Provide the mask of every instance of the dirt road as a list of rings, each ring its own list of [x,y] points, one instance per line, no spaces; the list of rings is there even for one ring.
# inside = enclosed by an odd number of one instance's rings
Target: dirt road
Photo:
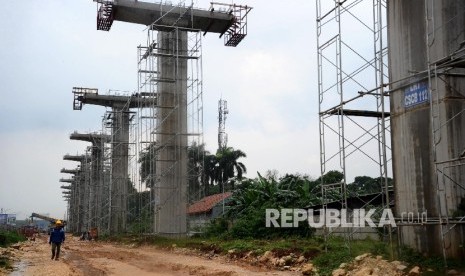
[[[60,260],[51,260],[50,246],[47,242],[47,236],[43,236],[33,241],[25,242],[17,252],[16,256],[19,261],[15,264],[16,270],[8,275],[14,276],[19,275],[33,276],[50,275],[70,275],[74,276],[83,275],[129,275],[133,276],[158,275],[220,275],[224,276],[233,275],[302,275],[298,272],[284,271],[272,271],[239,263],[235,263],[225,258],[217,257],[211,259],[181,252],[177,249],[170,251],[147,246],[134,248],[109,243],[80,241],[76,238],[68,238],[62,247],[62,255]]]

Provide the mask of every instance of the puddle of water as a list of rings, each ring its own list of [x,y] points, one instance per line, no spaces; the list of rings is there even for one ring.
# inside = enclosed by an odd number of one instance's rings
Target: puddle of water
[[[21,261],[14,264],[14,271],[13,271],[8,275],[11,276],[20,276],[24,275],[25,272],[27,267],[28,267],[28,263],[26,262]]]

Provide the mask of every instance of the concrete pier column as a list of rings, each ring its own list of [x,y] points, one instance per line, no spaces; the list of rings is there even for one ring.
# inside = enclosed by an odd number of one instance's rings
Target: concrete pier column
[[[158,57],[159,80],[158,85],[158,97],[157,148],[155,194],[155,223],[154,228],[157,233],[168,236],[185,236],[187,229],[187,219],[186,215],[187,207],[187,123],[187,62],[186,58],[188,45],[187,32],[176,30],[169,32],[158,32],[158,43],[159,53],[164,54]]]
[[[89,215],[89,178],[90,173],[89,160],[89,156],[83,155],[65,155],[63,159],[70,161],[76,161],[80,162],[80,169],[75,171],[75,175],[73,183],[72,192],[72,196],[75,197],[74,204],[75,207],[73,211],[75,215],[75,231],[78,232],[87,231],[89,224],[88,214]],[[65,170],[64,172],[69,172]]]
[[[82,171],[77,175],[77,182],[76,180],[77,188],[77,215],[78,213],[77,222],[77,232],[79,233],[85,230],[85,209],[84,211],[85,205],[85,179],[84,175],[85,173],[86,172]]]
[[[91,161],[91,175],[90,198],[90,204],[91,208],[90,213],[90,227],[97,227],[101,212],[101,207],[102,185],[101,181],[102,169],[101,162],[102,164],[102,149],[103,143],[99,144],[92,144]]]
[[[112,152],[111,156],[112,160],[110,192],[111,194],[111,202],[110,233],[121,233],[126,231],[127,225],[127,201],[128,185],[130,185],[128,174],[129,136],[129,109],[122,107],[114,107],[113,110],[112,143]]]
[[[465,89],[464,68],[453,67],[445,74],[437,75],[417,74],[435,68],[427,66],[445,59],[463,46],[465,39],[465,16],[463,12],[464,0],[453,0],[435,1],[413,0],[409,1],[389,0],[388,7],[389,73],[392,84],[390,92],[393,169],[395,185],[396,215],[400,217],[410,212],[414,214],[426,212],[430,221],[440,218],[444,221],[452,217],[465,193],[457,183],[463,186],[465,182],[465,166],[448,161],[458,158],[465,148],[465,116],[462,112],[465,108],[464,93]],[[458,258],[464,258],[463,239],[465,232],[463,225],[458,225],[451,229],[451,225],[430,224],[426,225],[401,227],[399,233],[402,243],[427,255],[445,255]],[[444,161],[443,165],[435,166]]]
[[[109,139],[109,136],[96,133],[81,133],[75,132],[70,135],[70,140],[77,140],[91,142],[92,144],[90,152],[89,167],[90,172],[88,176],[89,190],[88,194],[89,202],[89,228],[98,227],[99,220],[102,216],[102,208],[101,203],[102,199],[103,173],[102,163],[104,143]]]

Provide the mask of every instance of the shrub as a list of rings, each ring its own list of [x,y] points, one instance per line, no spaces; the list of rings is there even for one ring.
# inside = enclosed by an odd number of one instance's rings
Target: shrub
[[[24,237],[15,232],[11,231],[0,231],[0,247],[5,247],[9,246],[9,245],[20,241],[24,241],[25,239]]]

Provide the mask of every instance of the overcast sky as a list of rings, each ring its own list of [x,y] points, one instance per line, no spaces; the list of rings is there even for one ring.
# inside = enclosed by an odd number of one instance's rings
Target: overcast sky
[[[101,118],[105,109],[86,105],[82,111],[72,111],[72,86],[94,87],[102,91],[114,90],[135,91],[137,86],[136,46],[145,41],[145,26],[115,22],[110,32],[96,31],[96,4],[89,0],[62,1],[58,0],[17,0],[3,2],[0,11],[0,94],[0,140],[1,144],[0,173],[0,208],[9,213],[16,213],[21,220],[35,212],[61,217],[65,216],[66,204],[62,197],[59,178],[70,176],[59,173],[61,168],[76,168],[76,162],[63,161],[63,155],[83,153],[87,143],[69,140],[69,134],[74,131],[84,132],[101,130]],[[249,5],[254,8],[249,16],[248,27],[249,34],[237,48],[225,47],[216,34],[208,34],[203,40],[204,115],[205,141],[210,152],[215,152],[217,147],[217,109],[220,96],[228,102],[229,114],[226,124],[229,146],[243,150],[248,156],[242,161],[248,169],[247,177],[255,177],[257,172],[263,173],[275,169],[281,174],[300,173],[318,177],[320,173],[319,160],[317,67],[316,56],[315,1],[293,0],[292,5],[287,2],[271,0],[266,1],[246,0],[235,3]],[[208,8],[210,1],[195,1],[197,7]]]

